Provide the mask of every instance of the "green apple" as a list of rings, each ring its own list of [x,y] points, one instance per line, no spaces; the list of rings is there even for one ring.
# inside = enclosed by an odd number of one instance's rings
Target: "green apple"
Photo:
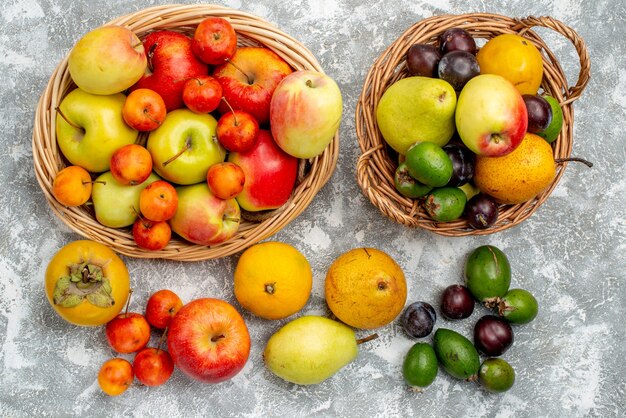
[[[100,175],[94,182],[91,196],[97,220],[102,224],[108,227],[115,228],[120,228],[132,225],[138,217],[139,209],[139,202],[141,191],[150,184],[160,179],[154,172],[142,183],[135,185],[124,185],[118,182],[109,171]]]
[[[214,117],[208,114],[197,114],[188,109],[178,109],[168,113],[160,127],[150,133],[147,144],[147,148],[152,156],[154,170],[166,180],[181,185],[188,185],[206,181],[207,172],[210,166],[223,161],[225,157],[225,150],[218,141],[216,135],[217,122]]]
[[[143,44],[135,34],[127,28],[120,26],[110,25],[97,28],[84,35],[73,47],[68,57],[68,67],[71,77],[78,87],[90,93],[95,94],[107,95],[121,92],[129,88],[142,77],[147,67],[147,59]]]
[[[444,80],[418,76],[401,79],[390,86],[383,94],[378,104],[376,116],[379,129],[385,141],[395,150],[401,154],[405,154],[410,146],[417,142],[432,142],[442,147],[448,143],[455,131],[455,120],[456,94],[452,86]]]
[[[122,110],[126,97],[120,93],[112,95],[93,95],[79,88],[72,91],[64,98],[59,106],[56,121],[56,129],[57,141],[62,153],[72,165],[78,165],[91,172],[103,172],[109,169],[111,156],[117,149],[125,145],[135,143],[139,132],[131,128],[123,121]]]

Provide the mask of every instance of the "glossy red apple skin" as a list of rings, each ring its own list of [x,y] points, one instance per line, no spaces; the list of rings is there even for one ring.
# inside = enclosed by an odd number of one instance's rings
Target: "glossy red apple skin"
[[[148,72],[130,89],[147,88],[153,90],[160,94],[164,101],[168,112],[183,107],[182,93],[185,83],[189,78],[208,74],[208,66],[197,58],[193,53],[191,45],[192,39],[180,33],[167,30],[165,30],[150,33],[144,40],[144,48],[148,54]]]
[[[253,116],[246,112],[240,110],[236,110],[222,115],[218,121],[217,128],[217,138],[224,148],[232,152],[240,152],[250,150],[254,145],[256,141],[259,129],[259,124]]]
[[[171,321],[171,318],[181,309],[183,305],[182,301],[178,295],[169,289],[161,289],[150,296],[147,302],[145,314],[146,319],[152,327],[159,329],[165,329]]]
[[[278,208],[288,201],[293,190],[297,176],[298,166],[298,159],[284,152],[274,141],[269,131],[260,129],[255,146],[249,151],[229,154],[228,161],[237,164],[244,171],[245,181],[243,189],[236,198],[240,207],[248,211],[258,211]]]
[[[105,327],[105,332],[107,340],[112,348],[119,353],[130,353],[138,351],[145,347],[149,341],[150,335],[150,327],[144,316],[138,313],[132,312],[118,314],[120,315],[107,323]]]
[[[176,366],[187,375],[199,381],[207,383],[217,383],[230,379],[243,369],[249,356],[250,348],[250,337],[246,324],[237,310],[226,301],[210,298],[203,298],[187,303],[173,318],[170,325],[167,338],[168,350],[173,359]]]
[[[139,247],[147,250],[156,251],[163,249],[169,242],[171,238],[171,227],[167,222],[163,221],[156,222],[143,218],[139,218],[133,223],[132,233],[134,241]]]
[[[528,124],[528,116],[526,106],[521,95],[514,85],[504,78],[498,75],[488,74],[481,74],[468,81],[459,96],[455,113],[455,120],[458,134],[465,145],[477,155],[489,157],[497,157],[506,155],[513,151],[522,141],[526,133]]]
[[[159,386],[165,383],[171,376],[174,370],[174,364],[172,359],[168,352],[164,350],[152,347],[146,347],[137,353],[133,361],[133,371],[136,378],[143,384],[147,386]]]
[[[237,46],[237,35],[232,25],[226,19],[211,15],[198,24],[193,36],[192,47],[194,54],[202,61],[211,65],[218,65],[222,64],[235,53]]]
[[[282,79],[293,71],[291,67],[279,56],[268,48],[260,47],[242,47],[237,49],[231,60],[241,71],[229,63],[223,64],[215,68],[213,75],[222,85],[224,97],[235,110],[242,110],[251,114],[258,122],[262,126],[269,122],[270,102],[275,89]],[[222,103],[217,109],[224,115],[229,110],[226,104]]]
[[[216,79],[208,75],[204,75],[188,79],[185,83],[183,91],[183,101],[189,109],[196,113],[209,113],[215,111],[222,100],[222,87]]]

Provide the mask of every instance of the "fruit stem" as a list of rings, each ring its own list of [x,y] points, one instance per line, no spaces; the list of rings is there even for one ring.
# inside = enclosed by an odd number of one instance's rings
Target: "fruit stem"
[[[274,294],[275,290],[275,286],[276,282],[272,283],[265,284],[264,288],[265,292],[271,295]]]
[[[570,157],[572,158],[559,158],[554,160],[558,164],[571,161],[584,163],[586,165],[590,168],[593,167],[593,163],[587,160],[580,158],[574,157]]]
[[[144,115],[151,121],[157,124],[157,125],[161,125],[161,121],[158,120],[152,116],[147,108],[146,107],[143,111]]]
[[[223,100],[226,104],[232,113],[233,115],[234,122],[234,126],[238,126],[239,125],[237,119],[236,114],[234,110],[230,104],[226,99],[226,98],[222,96],[221,100]]]
[[[84,129],[78,126],[69,120],[58,106],[55,109],[57,112],[65,121],[67,123],[74,128],[80,130],[84,132]]]
[[[372,340],[376,339],[380,336],[376,333],[373,334],[363,338],[359,339],[356,340],[357,345],[364,344],[362,343],[368,342]]]
[[[164,341],[167,334],[169,328],[167,327],[166,327],[163,332],[163,333],[160,338],[156,349],[157,354],[158,354]]]
[[[187,138],[186,142],[185,147],[176,154],[164,162],[163,162],[162,166],[164,167],[175,160],[179,157],[185,152],[191,148],[191,143],[189,138]]]
[[[97,181],[83,181],[82,184],[89,184],[89,183],[93,184],[97,183],[101,184],[106,185],[106,181],[99,180]]]
[[[159,43],[155,43],[150,46],[150,47],[147,54],[147,63],[150,73],[152,73],[154,69],[152,61],[155,50],[157,48],[158,44]]]
[[[129,308],[130,301],[133,291],[132,287],[129,291],[128,297],[125,310],[125,315],[127,316]]]
[[[253,84],[253,80],[251,79],[249,75],[248,75],[239,67],[235,64],[228,58],[227,57],[226,62],[230,64],[243,75],[245,76],[247,80],[249,85],[251,85]]]
[[[313,88],[313,85],[312,80],[308,79],[307,79],[305,83],[307,87],[312,88]]]

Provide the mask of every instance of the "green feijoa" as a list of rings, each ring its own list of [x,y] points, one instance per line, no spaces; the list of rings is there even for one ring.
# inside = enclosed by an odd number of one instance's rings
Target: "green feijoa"
[[[498,393],[507,391],[513,386],[515,379],[515,374],[514,370],[510,364],[501,358],[489,358],[484,361],[480,368],[478,376],[478,381],[483,387],[489,391]]]
[[[443,149],[439,145],[429,142],[420,142],[410,147],[406,154],[406,164],[411,176],[423,184],[433,187],[440,187],[446,185],[449,181],[453,173],[453,165],[451,159]]]
[[[438,370],[438,361],[434,350],[430,344],[423,342],[418,342],[411,347],[404,360],[403,367],[403,375],[405,380],[408,385],[419,388],[424,388],[428,386],[435,380]]]
[[[511,289],[503,296],[498,304],[498,311],[499,315],[504,317],[508,321],[514,324],[523,324],[531,322],[536,316],[538,312],[538,304],[536,298],[529,292],[523,289]]]
[[[511,278],[510,264],[506,256],[501,250],[494,246],[490,245],[485,245],[477,248],[471,253],[466,261],[464,270],[466,285],[474,297],[489,307],[494,307],[509,289]]]
[[[538,135],[544,138],[548,143],[552,143],[558,136],[562,128],[563,124],[563,113],[559,103],[554,97],[547,95],[541,96],[549,103],[552,111],[552,118],[550,123],[546,129],[538,133]]]
[[[409,173],[406,164],[402,162],[395,171],[394,180],[394,185],[397,191],[401,193],[403,196],[411,198],[417,198],[425,195],[431,191],[432,187],[423,184],[413,178]]]
[[[455,331],[443,328],[439,328],[435,333],[434,338],[434,348],[438,361],[449,374],[458,379],[475,380],[480,366],[480,362],[479,355],[475,347],[470,340]]]
[[[466,194],[460,189],[455,187],[443,187],[432,190],[425,199],[424,207],[429,216],[435,220],[442,222],[452,221],[460,218],[464,212],[465,206],[467,202]]]

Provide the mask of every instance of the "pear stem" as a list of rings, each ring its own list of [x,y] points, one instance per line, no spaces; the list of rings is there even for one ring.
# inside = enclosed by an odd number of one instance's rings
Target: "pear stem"
[[[84,132],[84,129],[79,126],[78,126],[72,122],[68,119],[60,108],[61,107],[56,107],[55,109],[57,112],[65,121],[67,123],[74,128],[80,130]]]
[[[570,157],[572,158],[563,158],[555,159],[555,163],[560,164],[566,162],[571,162],[571,161],[584,163],[586,165],[590,168],[593,167],[593,163],[587,160],[580,158],[574,157]]]
[[[245,76],[247,80],[249,85],[253,85],[253,81],[248,74],[245,73],[240,67],[235,64],[228,58],[227,57],[226,62],[230,64],[238,71],[243,75]]]
[[[357,345],[364,344],[362,343],[368,342],[372,340],[376,339],[380,336],[376,333],[373,334],[363,338],[359,339],[356,340]]]

